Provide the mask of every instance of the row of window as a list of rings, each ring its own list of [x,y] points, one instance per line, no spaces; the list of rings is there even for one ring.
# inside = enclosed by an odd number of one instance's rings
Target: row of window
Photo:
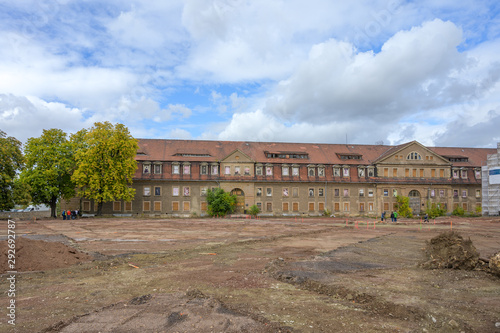
[[[191,201],[178,202],[180,201],[174,201],[170,203],[172,212],[190,212],[191,208]],[[150,211],[157,212],[162,212],[162,201],[143,201],[143,211],[146,212]],[[132,212],[132,202],[125,202],[115,201],[113,204],[113,211],[118,212],[122,212],[122,204],[124,211]],[[332,207],[334,212],[341,212],[339,211],[349,212],[351,208],[351,202],[334,202]],[[286,212],[290,211],[295,212],[300,212],[300,206],[299,202],[282,202],[282,211]],[[325,210],[324,202],[314,203],[316,202],[309,202],[307,207],[309,212],[315,212],[317,207],[317,211],[322,212]],[[374,212],[374,203],[370,202],[366,203],[360,202],[357,207],[359,212]],[[264,208],[262,202],[256,202],[256,205],[259,207],[260,211],[273,212],[273,202],[264,202]],[[91,211],[91,201],[83,201],[83,211]],[[207,210],[207,202],[203,201],[200,208],[203,213]],[[383,206],[383,211],[389,211],[390,203],[384,201]],[[466,203],[461,203],[461,206],[466,212],[470,206]],[[443,209],[447,210],[447,203],[440,203]],[[397,210],[396,203],[392,203],[392,210]],[[454,203],[453,209],[459,207],[459,203]],[[475,207],[480,207],[481,203],[477,203]]]
[[[191,196],[191,187],[187,186],[172,186],[172,196]],[[290,187],[282,187],[282,197],[299,197],[299,188],[293,187],[290,192]],[[324,197],[325,193],[325,188],[314,188],[312,187],[307,189],[309,197]],[[432,198],[439,196],[443,199],[446,195],[446,190],[442,189],[429,189],[427,195]],[[346,197],[350,197],[350,189],[346,188],[342,189],[336,188],[333,191],[333,195],[337,197],[341,196]],[[469,196],[469,189],[453,189],[453,197],[457,198],[460,196],[465,198]],[[367,194],[367,197],[374,197],[374,189],[368,189],[360,188],[357,193],[359,197],[363,197]],[[151,186],[143,186],[143,196],[151,196]],[[153,188],[155,196],[162,196],[162,190],[161,186],[154,186]],[[265,195],[269,197],[273,197],[273,188],[268,186],[265,190]],[[263,196],[263,187],[256,187],[256,196],[259,197]],[[409,194],[410,197],[419,197],[422,195],[417,191],[411,191]],[[200,192],[201,196],[206,196],[208,187],[201,187]],[[475,193],[476,198],[481,198],[481,190],[476,188]],[[389,197],[389,189],[383,189],[383,197]],[[398,195],[398,189],[392,189],[392,196],[395,197]]]
[[[251,176],[251,166],[224,166],[224,175],[229,176],[236,175]],[[172,174],[178,174],[191,175],[191,164],[187,162],[182,164],[176,163],[172,164]],[[210,165],[206,164],[201,164],[200,171],[200,175],[219,175],[219,164],[214,164]],[[273,176],[274,166],[270,165],[255,165],[255,174],[258,176]],[[307,175],[310,177],[325,177],[325,166],[313,166],[311,165],[307,167]],[[404,177],[425,178],[425,169],[421,168],[405,168],[404,171]],[[350,177],[351,166],[333,166],[333,177]],[[292,176],[299,177],[300,166],[296,166],[282,165],[281,170],[282,176]],[[357,166],[358,177],[375,177],[375,167]],[[162,174],[162,164],[143,164],[143,174],[149,174],[153,170],[153,174]],[[452,177],[455,179],[468,179],[468,170],[465,168],[452,168]],[[403,177],[398,168],[392,168],[392,174],[389,175],[390,168],[384,168],[383,173],[384,177]],[[444,168],[439,169],[431,168],[429,177],[434,178],[438,177],[442,178],[446,177]],[[476,179],[481,179],[481,169],[474,169]]]

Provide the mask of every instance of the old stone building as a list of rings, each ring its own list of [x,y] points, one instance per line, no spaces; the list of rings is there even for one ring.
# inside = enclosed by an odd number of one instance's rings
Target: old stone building
[[[243,213],[252,205],[257,205],[263,215],[274,216],[321,215],[327,209],[337,216],[378,216],[384,211],[389,212],[395,209],[397,194],[409,197],[414,214],[422,214],[430,203],[438,204],[449,212],[459,206],[468,212],[476,212],[481,206],[481,166],[485,163],[488,154],[496,153],[496,149],[456,148],[446,147],[426,147],[415,141],[396,146],[377,145],[284,143],[140,139],[137,155],[138,167],[134,177],[135,198],[130,202],[118,201],[104,204],[103,214],[126,214],[150,216],[204,216],[207,208],[206,191],[210,188],[221,188],[238,196],[237,213]],[[80,199],[79,205],[84,213],[94,213],[97,208],[91,200]]]

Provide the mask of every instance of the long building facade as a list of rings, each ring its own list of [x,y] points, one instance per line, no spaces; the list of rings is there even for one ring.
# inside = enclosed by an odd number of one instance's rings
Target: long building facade
[[[337,216],[379,216],[384,211],[388,213],[396,209],[396,195],[408,196],[414,215],[423,214],[429,205],[436,204],[450,213],[458,206],[471,213],[480,213],[482,200],[481,179],[481,167],[485,164],[488,154],[497,153],[496,149],[474,148],[427,147],[415,141],[396,146],[379,145],[328,144],[226,141],[139,139],[139,149],[136,156],[138,165],[132,185],[136,190],[135,198],[130,202],[117,201],[104,204],[103,214],[172,217],[205,216],[207,211],[206,193],[208,189],[221,188],[237,196],[236,213],[244,213],[253,205],[257,205],[264,216],[320,216],[326,211]],[[97,212],[97,205],[90,200],[80,199],[78,204],[83,213],[91,214]]]

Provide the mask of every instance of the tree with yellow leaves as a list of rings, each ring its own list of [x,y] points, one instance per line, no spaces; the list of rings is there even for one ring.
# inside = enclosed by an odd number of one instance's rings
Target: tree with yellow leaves
[[[131,201],[135,194],[135,189],[131,188],[132,179],[137,167],[137,163],[134,158],[138,148],[137,140],[130,135],[127,127],[121,124],[113,125],[109,122],[97,123],[89,130],[84,129],[72,135],[71,139],[78,148],[76,152],[76,168],[73,174],[72,179],[75,183],[81,196],[93,200],[98,204],[97,215],[102,215],[102,209],[103,203],[118,200]]]

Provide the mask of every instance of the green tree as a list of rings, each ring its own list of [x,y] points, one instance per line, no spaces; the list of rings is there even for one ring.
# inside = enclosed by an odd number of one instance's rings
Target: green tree
[[[44,130],[41,136],[37,138],[29,138],[25,146],[26,167],[21,174],[21,181],[29,186],[29,192],[31,195],[31,199],[34,204],[45,204],[51,207],[51,217],[57,217],[56,207],[57,203],[60,199],[69,199],[75,195],[75,185],[71,180],[75,159],[75,151],[65,132],[59,129]]]
[[[226,192],[222,189],[219,188],[215,190],[208,189],[207,194],[207,202],[208,204],[207,211],[210,216],[214,216],[218,215],[223,216],[234,211],[236,204],[236,199],[237,201],[236,195],[232,195]]]
[[[399,215],[404,217],[411,218],[413,217],[412,209],[410,208],[409,203],[409,197],[399,195],[396,197],[397,203],[397,210]]]
[[[94,200],[98,205],[97,215],[102,215],[102,203],[118,200],[131,201],[135,194],[135,189],[131,188],[132,179],[137,167],[137,163],[134,158],[138,149],[138,143],[130,134],[127,128],[121,124],[112,125],[108,122],[101,123],[97,122],[90,130],[83,129],[72,136],[71,140],[78,148],[76,152],[76,169],[73,174],[72,178],[79,190],[79,195]]]
[[[16,178],[17,172],[23,168],[24,164],[24,157],[21,149],[22,145],[20,141],[12,137],[7,137],[6,133],[0,130],[0,211],[5,210],[9,210],[13,208],[15,204],[14,197],[14,193],[16,185]]]

